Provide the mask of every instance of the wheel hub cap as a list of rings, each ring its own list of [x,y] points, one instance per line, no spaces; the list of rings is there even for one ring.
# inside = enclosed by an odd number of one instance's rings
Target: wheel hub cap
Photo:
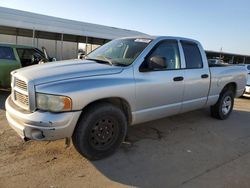
[[[93,147],[97,149],[103,149],[109,146],[113,143],[116,138],[116,134],[118,130],[117,122],[110,118],[103,118],[101,119],[96,121],[96,122],[91,131],[90,142]]]
[[[222,112],[224,115],[228,114],[231,109],[232,104],[232,100],[230,96],[228,96],[224,98],[222,105]]]

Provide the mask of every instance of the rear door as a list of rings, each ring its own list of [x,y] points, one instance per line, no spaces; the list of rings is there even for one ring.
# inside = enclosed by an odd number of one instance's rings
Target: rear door
[[[185,63],[186,65],[184,74],[185,82],[183,101],[182,109],[181,112],[184,112],[204,107],[206,103],[210,85],[210,73],[206,58],[203,54],[202,56],[201,50],[203,50],[201,46],[196,43],[188,41],[181,41],[181,43],[184,55]]]
[[[10,87],[10,72],[21,67],[19,60],[12,47],[2,46],[0,46],[0,86],[3,87]]]

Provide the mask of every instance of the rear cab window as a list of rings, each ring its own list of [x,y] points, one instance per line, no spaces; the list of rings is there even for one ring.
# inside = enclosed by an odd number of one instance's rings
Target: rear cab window
[[[16,60],[14,53],[12,48],[8,47],[0,46],[0,59],[9,60]]]
[[[202,57],[200,51],[200,50],[197,44],[192,42],[186,41],[181,41],[182,46],[184,53],[186,65],[187,70],[188,69],[198,69],[203,68],[203,64]]]

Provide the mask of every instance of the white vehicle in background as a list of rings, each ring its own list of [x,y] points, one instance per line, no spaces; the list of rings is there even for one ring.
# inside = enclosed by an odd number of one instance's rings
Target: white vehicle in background
[[[225,65],[225,62],[223,60],[219,59],[208,59],[208,62],[209,66],[223,65]]]
[[[250,97],[250,63],[249,65],[245,65],[248,71],[248,75],[247,82],[245,89],[245,91],[243,95],[244,96],[246,97]]]
[[[84,59],[85,53],[86,52],[82,49],[79,49],[78,52],[78,59]]]
[[[250,73],[250,64],[246,64],[243,66],[245,66],[248,72],[249,75]]]

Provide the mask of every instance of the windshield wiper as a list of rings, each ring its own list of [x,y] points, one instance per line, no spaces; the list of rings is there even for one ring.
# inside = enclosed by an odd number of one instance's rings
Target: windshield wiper
[[[113,65],[112,61],[110,61],[112,60],[104,56],[98,56],[96,57],[101,57],[102,58],[111,65]]]
[[[86,58],[88,57],[84,58],[87,60],[91,60],[96,61],[102,63],[107,63],[111,65],[112,67],[113,64],[111,60],[103,56],[96,56],[101,58],[102,59],[96,58]]]
[[[105,64],[114,65],[112,64],[108,61],[99,59],[91,58],[86,58],[86,60],[90,60],[95,61],[99,63]]]
[[[122,66],[124,67],[128,65],[123,63],[122,63],[112,60],[110,59],[112,58],[108,58],[104,56],[97,56],[97,58],[91,58],[85,57],[86,60],[91,60],[96,61],[102,63],[107,63],[111,65],[111,66],[115,65],[113,66]]]

